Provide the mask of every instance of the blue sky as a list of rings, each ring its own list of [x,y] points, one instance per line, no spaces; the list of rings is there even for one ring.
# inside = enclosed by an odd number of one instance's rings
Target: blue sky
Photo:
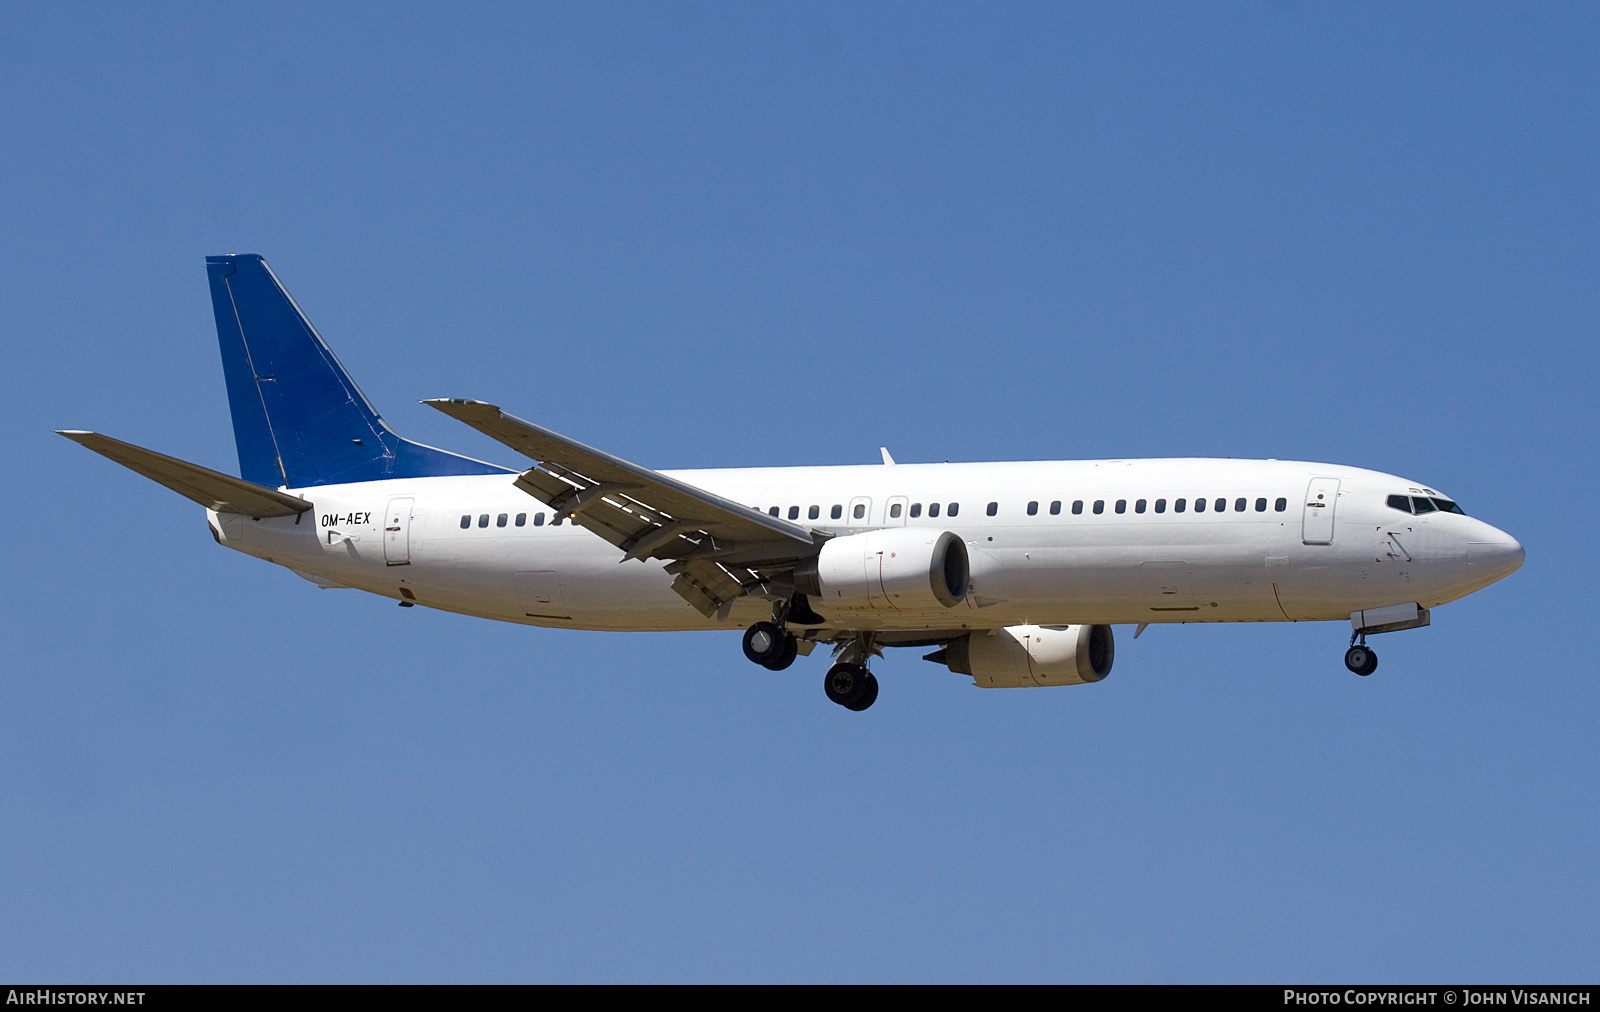
[[[1575,981],[1600,971],[1593,532],[1599,170],[1600,16],[1588,5],[1222,5],[449,5],[23,5],[0,23],[0,349],[11,536],[0,549],[7,662],[0,688],[0,975],[14,979],[186,981]],[[310,584],[212,544],[197,507],[50,433],[88,427],[231,472],[236,461],[202,265],[207,253],[262,252],[392,424],[409,437],[514,464],[503,449],[416,401],[475,396],[651,467],[865,462],[885,443],[903,461],[1193,455],[1298,458],[1364,465],[1431,483],[1527,546],[1523,571],[1435,614],[1431,628],[1377,638],[1381,670],[1361,680],[1341,666],[1347,627],[1329,624],[1122,629],[1112,678],[1072,689],[985,693],[905,650],[880,663],[881,700],[859,716],[826,703],[821,655],[776,675],[745,662],[734,634],[597,634],[505,627]]]

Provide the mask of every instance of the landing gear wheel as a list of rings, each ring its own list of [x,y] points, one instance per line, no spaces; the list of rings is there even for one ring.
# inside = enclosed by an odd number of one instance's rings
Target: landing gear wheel
[[[853,711],[864,711],[872,705],[878,696],[879,685],[875,676],[868,672],[865,676],[865,686],[859,698],[854,703],[846,704],[847,708]]]
[[[824,681],[824,690],[830,700],[852,710],[865,710],[877,697],[877,681],[864,666],[848,663],[839,663],[829,669]]]
[[[764,666],[771,670],[776,671],[785,669],[791,665],[798,655],[798,642],[795,636],[785,633],[784,640],[784,649],[777,657],[764,663]]]
[[[774,663],[781,660],[787,651],[791,662],[794,654],[793,638],[782,628],[771,622],[757,622],[748,628],[743,637],[743,650],[749,661],[772,668]],[[778,667],[787,667],[787,660]]]
[[[1358,675],[1365,676],[1372,674],[1377,669],[1377,654],[1363,643],[1350,646],[1345,655],[1345,663],[1348,669]]]

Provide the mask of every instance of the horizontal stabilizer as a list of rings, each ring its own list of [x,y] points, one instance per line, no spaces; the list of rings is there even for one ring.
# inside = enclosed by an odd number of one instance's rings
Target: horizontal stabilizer
[[[86,431],[58,430],[60,434],[215,511],[261,517],[290,516],[310,509],[313,504],[294,496],[100,434]]]

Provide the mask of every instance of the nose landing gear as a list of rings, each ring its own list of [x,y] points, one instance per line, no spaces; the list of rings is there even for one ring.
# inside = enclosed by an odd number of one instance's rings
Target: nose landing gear
[[[1355,611],[1351,615],[1352,632],[1345,660],[1346,666],[1357,675],[1368,676],[1376,670],[1378,662],[1376,653],[1366,643],[1368,635],[1385,633],[1424,627],[1430,625],[1430,610],[1416,602],[1411,602]]]

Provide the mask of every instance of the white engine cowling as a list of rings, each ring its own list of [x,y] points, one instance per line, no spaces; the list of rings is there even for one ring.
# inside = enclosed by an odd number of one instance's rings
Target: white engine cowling
[[[997,629],[992,633],[980,631],[950,643],[943,651],[929,657],[946,663],[952,671],[972,676],[976,685],[991,688],[1083,684],[1103,680],[1111,671],[1114,655],[1114,641],[1111,626],[1049,626],[1025,625]]]
[[[795,572],[795,587],[812,598],[816,605],[825,609],[882,612],[940,612],[964,602],[971,574],[965,543],[952,532],[923,528],[906,527],[877,530],[833,539],[823,545],[818,556],[802,563]]]

